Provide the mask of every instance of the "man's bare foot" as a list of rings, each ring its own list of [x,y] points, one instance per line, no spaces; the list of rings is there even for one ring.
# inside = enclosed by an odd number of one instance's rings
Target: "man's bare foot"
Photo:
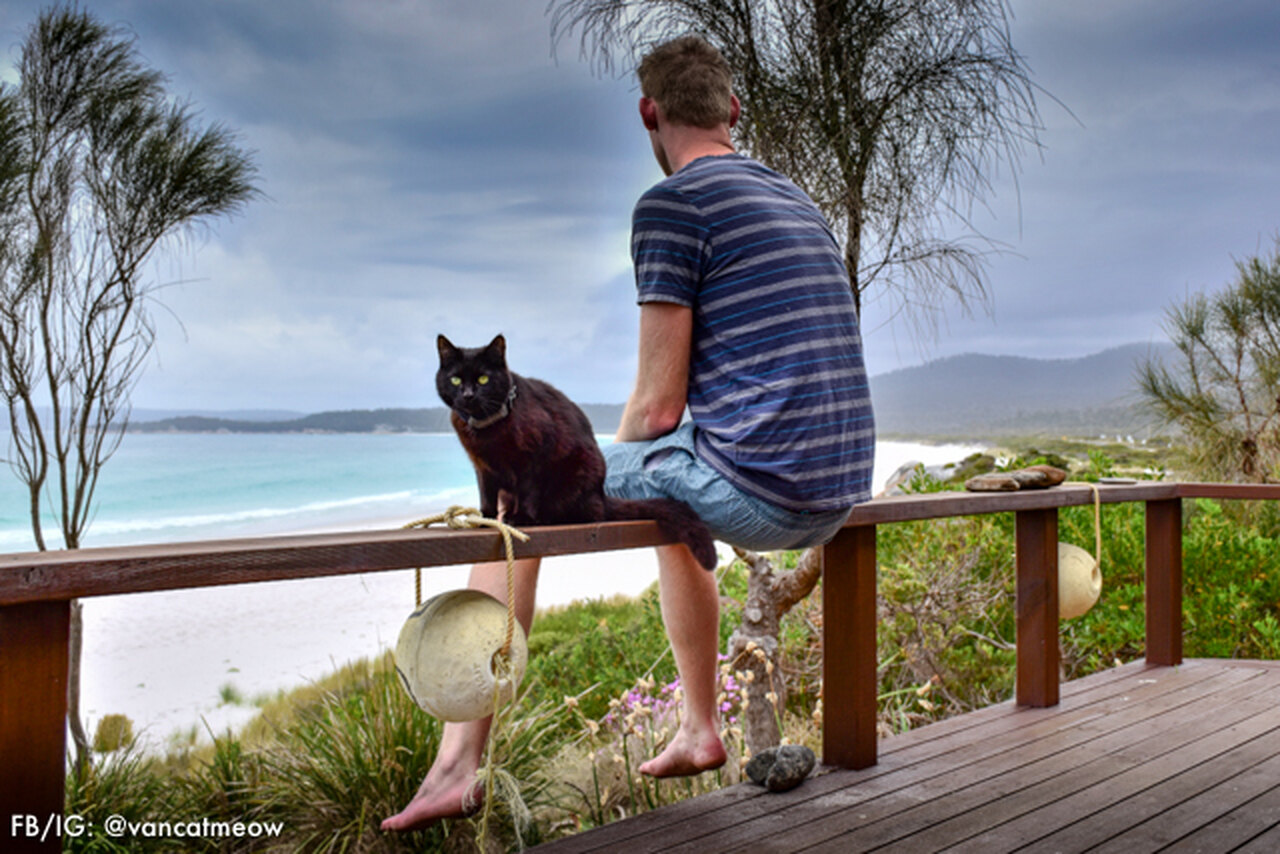
[[[399,813],[384,820],[380,828],[385,831],[409,831],[423,829],[442,819],[464,817],[475,812],[482,797],[482,788],[476,780],[474,770],[453,774],[449,773],[433,774],[429,774],[410,803]]]
[[[674,740],[656,757],[641,765],[639,771],[648,776],[658,778],[690,776],[720,767],[728,757],[719,736],[712,730],[706,735],[699,736],[681,729]]]

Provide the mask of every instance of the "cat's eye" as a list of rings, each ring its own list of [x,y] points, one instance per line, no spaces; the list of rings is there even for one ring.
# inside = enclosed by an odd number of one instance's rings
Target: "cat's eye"
[[[457,376],[450,377],[451,384],[456,387],[457,386],[461,386],[462,382],[461,378]]]
[[[489,379],[488,375],[481,375],[477,378],[477,382],[481,385],[484,385],[488,383]]]

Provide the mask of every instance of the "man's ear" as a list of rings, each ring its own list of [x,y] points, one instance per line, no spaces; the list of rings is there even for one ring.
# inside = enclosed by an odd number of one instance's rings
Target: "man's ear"
[[[739,99],[736,95],[731,95],[731,99],[729,123],[729,127],[732,128],[736,125],[740,117],[741,107]]]
[[[639,111],[645,128],[650,131],[656,131],[658,128],[658,114],[657,103],[652,98],[642,97],[639,103]]]

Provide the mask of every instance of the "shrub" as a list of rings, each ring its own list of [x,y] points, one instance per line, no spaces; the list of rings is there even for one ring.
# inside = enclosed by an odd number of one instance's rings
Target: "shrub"
[[[134,742],[134,735],[132,721],[126,715],[118,714],[107,714],[98,722],[93,741],[93,750],[99,753],[107,753],[116,751]]]

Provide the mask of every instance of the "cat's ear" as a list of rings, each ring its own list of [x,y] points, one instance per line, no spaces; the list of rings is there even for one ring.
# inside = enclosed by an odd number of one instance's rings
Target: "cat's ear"
[[[446,359],[457,355],[458,349],[441,333],[437,338],[437,346],[439,355],[442,362]]]
[[[502,334],[498,334],[490,343],[486,348],[486,351],[505,361],[505,349],[506,345],[505,338]]]

